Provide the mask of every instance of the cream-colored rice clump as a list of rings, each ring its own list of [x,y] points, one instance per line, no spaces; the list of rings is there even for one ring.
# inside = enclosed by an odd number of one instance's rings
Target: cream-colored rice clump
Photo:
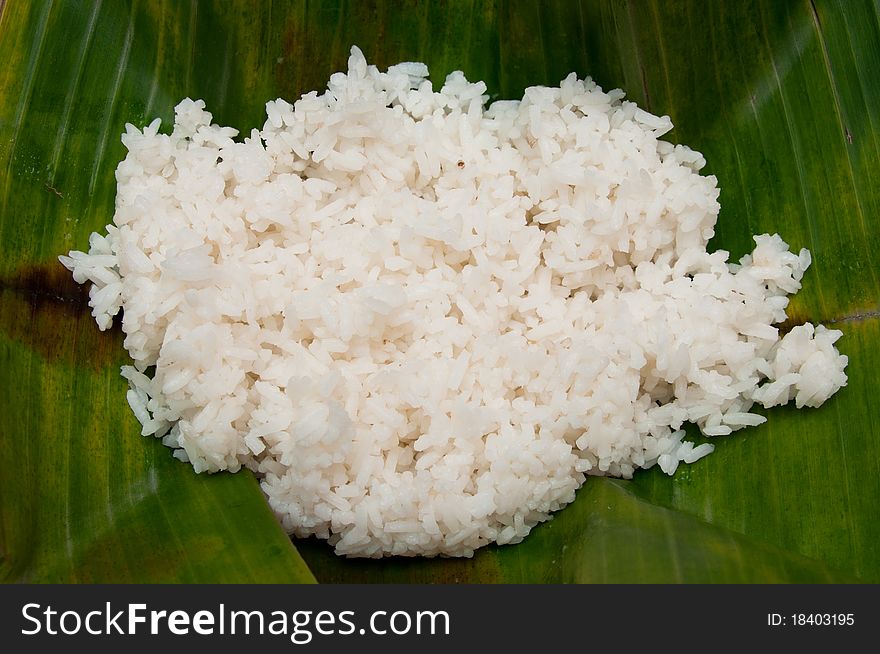
[[[754,252],[731,264],[726,251],[706,252],[719,209],[716,178],[697,174],[705,160],[695,151],[659,140],[673,125],[572,73],[558,88],[529,87],[521,101],[487,104],[486,85],[453,72],[435,92],[424,64],[404,63],[380,73],[353,47],[347,73],[332,74],[325,94],[268,102],[266,124],[239,143],[234,129],[215,125],[202,100],[180,102],[171,135],[160,134],[158,119],[141,132],[130,125],[121,139],[130,152],[118,167],[116,212],[106,236],[92,235],[89,252],[60,257],[79,283],[90,281],[93,315],[104,330],[121,308],[126,347],[135,363],[121,372],[130,381],[129,402],[147,434],[156,435],[198,471],[254,469],[276,514],[291,534],[329,539],[340,555],[375,557],[388,554],[469,556],[486,543],[513,543],[570,501],[587,475],[628,476],[656,464],[669,474],[713,450],[684,440],[683,423],[692,422],[710,437],[766,421],[749,410],[755,404],[817,406],[846,383],[846,360],[833,346],[842,333],[806,323],[781,337],[776,327],[811,260],[806,249],[793,254],[778,235],[756,236]]]

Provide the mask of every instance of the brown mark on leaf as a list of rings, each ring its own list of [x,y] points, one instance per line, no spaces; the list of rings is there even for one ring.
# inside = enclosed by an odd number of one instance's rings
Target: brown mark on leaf
[[[96,369],[102,369],[120,359],[122,335],[118,320],[109,331],[99,331],[90,314],[88,285],[79,285],[59,262],[44,262],[37,264],[25,264],[6,276],[0,277],[0,333],[38,353],[50,362],[61,361]]]
[[[281,96],[292,102],[305,93],[316,90],[321,94],[326,87],[329,75],[336,71],[347,70],[348,50],[343,48],[327,48],[328,32],[318,24],[307,27],[298,19],[290,19],[285,26],[282,47],[281,61],[276,63],[273,71],[276,86],[279,90]],[[322,51],[329,56],[325,65],[315,65],[314,60],[310,53]]]
[[[294,538],[293,543],[319,583],[402,583],[445,584],[458,583],[462,578],[474,583],[491,583],[505,580],[494,553],[498,550],[494,547],[483,548],[471,558],[445,558],[424,559],[401,557],[392,557],[381,559],[346,558],[337,556],[327,542],[311,537],[306,539]]]
[[[828,326],[837,326],[845,324],[880,318],[880,308],[853,311],[848,313],[823,319],[819,319],[811,317],[792,307],[788,307],[787,311],[789,315],[785,321],[777,325],[780,335],[788,334],[793,328],[810,322],[816,325],[821,324]]]
[[[874,309],[857,312],[853,312],[830,320],[822,321],[827,324],[834,325],[857,322],[873,319],[880,318],[880,309]]]
[[[64,195],[57,189],[53,186],[47,183],[45,186],[46,190],[51,192],[53,193],[60,198],[64,199]]]
[[[846,125],[845,127],[844,125],[845,136],[846,140],[849,145],[853,145],[853,139],[852,134]]]
[[[653,113],[651,106],[652,106],[650,93],[649,91],[646,72],[644,66],[640,64],[640,68],[642,85],[644,96],[644,103],[645,109],[649,112]]]
[[[776,325],[780,336],[787,334],[796,327],[811,321],[807,315],[802,313],[793,307],[789,306],[787,310],[787,319],[783,322]]]

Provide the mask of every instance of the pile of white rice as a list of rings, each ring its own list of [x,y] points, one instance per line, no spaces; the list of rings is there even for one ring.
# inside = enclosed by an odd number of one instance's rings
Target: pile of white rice
[[[730,264],[727,251],[706,252],[719,208],[716,178],[698,175],[705,159],[695,151],[660,140],[673,124],[572,73],[558,88],[529,87],[521,101],[487,103],[486,85],[453,72],[436,92],[422,63],[403,63],[381,73],[354,47],[345,73],[332,74],[325,94],[268,102],[266,125],[238,143],[235,129],[213,125],[202,101],[180,102],[171,135],[160,134],[158,119],[141,132],[129,124],[122,139],[130,153],[118,167],[116,212],[106,236],[92,234],[89,252],[60,257],[79,283],[91,281],[91,307],[102,330],[122,308],[126,347],[135,363],[121,370],[132,386],[127,398],[146,435],[156,435],[199,472],[250,468],[257,473],[272,507],[290,534],[327,538],[341,555],[375,557],[392,554],[469,556],[486,543],[518,543],[538,523],[573,500],[586,475],[632,476],[634,469],[658,465],[669,474],[711,452],[714,446],[683,441],[685,421],[711,437],[765,422],[752,405],[818,406],[846,383],[846,359],[833,346],[842,333],[806,323],[781,338],[776,327],[811,260],[806,249],[794,255],[778,235],[757,235],[754,253]]]

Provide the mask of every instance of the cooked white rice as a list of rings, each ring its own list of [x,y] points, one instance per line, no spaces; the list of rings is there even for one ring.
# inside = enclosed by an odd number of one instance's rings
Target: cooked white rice
[[[127,398],[146,435],[155,435],[198,471],[254,469],[275,512],[291,534],[329,539],[340,555],[375,557],[388,554],[469,556],[485,543],[517,543],[538,523],[573,500],[586,475],[631,476],[635,469],[658,465],[669,474],[711,452],[714,446],[683,441],[685,421],[712,437],[766,421],[751,406],[818,406],[846,383],[846,359],[833,347],[841,332],[805,324],[780,337],[776,328],[811,259],[806,249],[794,255],[778,235],[757,235],[755,252],[732,265],[726,251],[706,252],[719,208],[716,178],[697,174],[705,162],[698,152],[660,140],[673,124],[572,73],[558,88],[529,87],[521,101],[487,104],[486,85],[453,72],[439,91],[433,90],[424,64],[403,63],[381,73],[353,47],[348,72],[331,75],[326,93],[267,103],[267,122],[239,143],[233,128],[216,126],[202,101],[181,101],[171,135],[160,134],[158,119],[141,131],[128,124],[122,140],[130,152],[118,168],[116,214],[105,236],[92,234],[89,252],[60,257],[80,284],[90,280],[93,315],[103,330],[122,307],[126,347],[135,363],[121,371],[132,385]]]

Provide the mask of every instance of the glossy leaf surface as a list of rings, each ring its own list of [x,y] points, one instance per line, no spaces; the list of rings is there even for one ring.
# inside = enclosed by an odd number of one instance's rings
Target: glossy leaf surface
[[[67,581],[306,581],[312,577],[267,510],[255,480],[248,474],[196,476],[155,441],[140,438],[117,369],[125,360],[119,332],[98,333],[81,294],[54,260],[58,253],[86,246],[88,234],[112,220],[115,165],[125,153],[118,139],[126,121],[142,125],[158,115],[168,124],[174,104],[185,96],[204,98],[217,121],[247,131],[263,124],[265,100],[322,88],[330,74],[344,67],[350,44],[360,45],[370,61],[383,67],[404,60],[426,61],[436,84],[455,68],[486,82],[494,98],[516,98],[531,84],[555,84],[572,70],[609,88],[621,87],[644,108],[673,118],[671,138],[703,152],[720,183],[722,210],[712,248],[728,249],[735,260],[751,248],[751,234],[779,232],[794,248],[809,247],[815,261],[790,309],[790,325],[809,320],[844,330],[839,348],[851,357],[849,385],[819,410],[773,409],[767,425],[715,441],[716,453],[668,478],[657,470],[638,473],[632,481],[589,479],[576,502],[517,546],[481,550],[472,560],[340,561],[323,543],[297,543],[318,581],[673,581],[698,582],[880,580],[880,413],[876,401],[880,281],[875,252],[880,195],[874,171],[880,170],[880,20],[877,5],[866,1],[720,2],[637,0],[478,2],[184,2],[176,1],[32,2],[7,0],[0,15],[0,359],[2,446],[0,450],[0,574],[7,580]]]

